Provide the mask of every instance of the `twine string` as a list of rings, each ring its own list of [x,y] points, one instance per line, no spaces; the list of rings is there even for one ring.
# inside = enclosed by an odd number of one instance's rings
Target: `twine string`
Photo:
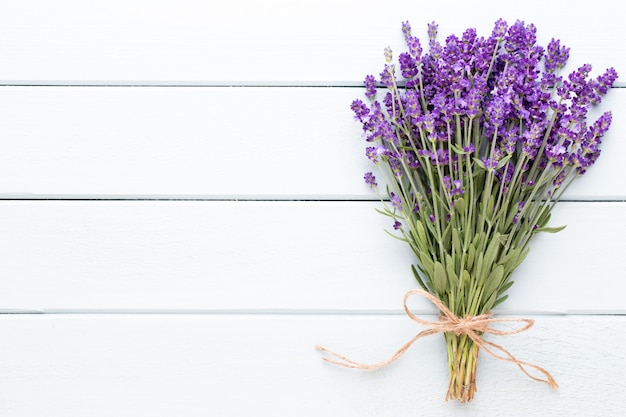
[[[546,383],[553,388],[557,388],[558,384],[549,372],[540,366],[524,361],[519,360],[501,345],[485,340],[481,334],[490,334],[500,336],[511,335],[525,331],[534,325],[534,320],[526,318],[493,318],[490,313],[476,316],[458,317],[436,297],[426,291],[418,289],[408,291],[405,295],[403,306],[408,318],[428,328],[418,333],[387,359],[373,364],[360,363],[319,345],[315,347],[328,355],[321,358],[327,362],[344,367],[369,370],[381,368],[393,362],[403,355],[415,342],[423,337],[439,333],[453,332],[457,335],[466,335],[480,348],[494,358],[516,364],[523,373],[533,380]],[[414,295],[420,295],[433,303],[440,311],[439,321],[426,320],[418,317],[410,311],[407,305],[408,299]],[[506,323],[514,322],[524,324],[520,327],[512,330],[500,330],[489,326],[494,323]],[[532,368],[544,375],[545,379],[531,374],[527,368]]]

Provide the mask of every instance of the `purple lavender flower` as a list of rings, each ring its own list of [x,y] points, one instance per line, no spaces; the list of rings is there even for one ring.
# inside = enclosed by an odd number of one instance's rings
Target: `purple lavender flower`
[[[564,157],[566,153],[566,149],[563,145],[557,144],[553,145],[547,146],[545,150],[545,154],[549,161],[555,166],[562,166]]]
[[[422,49],[421,44],[419,39],[411,35],[411,28],[409,22],[402,22],[402,29],[405,39],[410,55],[417,61],[419,61],[422,53]]]
[[[464,100],[464,105],[459,108],[464,111],[460,111],[461,114],[465,114],[469,117],[473,118],[477,116],[479,112],[482,98],[484,94],[483,87],[475,83],[473,87],[469,89],[469,90]]]
[[[399,139],[393,126],[389,121],[385,121],[384,123],[381,123],[379,132],[380,132],[380,136],[387,142],[392,142],[396,144],[399,144]]]
[[[409,22],[407,21],[401,23],[403,24],[401,25],[403,34],[404,34],[405,40],[411,36],[411,27]]]
[[[601,96],[605,95],[616,80],[618,76],[616,71],[612,68],[610,68],[605,71],[605,73],[599,76],[594,80],[589,83],[591,87],[595,92],[597,97],[597,101],[593,101],[593,103],[599,103]]]
[[[450,190],[450,194],[453,195],[460,195],[464,194],[464,191],[462,187],[462,181],[458,179],[457,179],[453,181],[453,183],[454,187]]]
[[[431,158],[433,154],[433,152],[429,150],[425,149],[418,149],[417,154],[418,155],[425,158]]]
[[[542,136],[544,132],[542,124],[538,123],[531,123],[527,130],[524,132],[523,137],[522,152],[524,156],[531,160],[535,159],[541,145],[542,141]]]
[[[513,128],[509,129],[506,129],[502,137],[502,147],[504,151],[508,154],[512,154],[516,150],[516,146],[519,138],[518,135],[520,129]]]
[[[391,170],[395,178],[401,178],[403,175],[402,165],[401,160],[404,158],[396,153],[396,154],[394,154],[388,159],[388,163]]]
[[[463,148],[463,151],[470,154],[476,151],[475,145],[472,143],[469,144]]]
[[[384,68],[380,75],[380,80],[383,85],[389,89],[393,88],[395,84],[395,66],[391,64],[387,64]]]
[[[377,164],[380,162],[380,158],[384,156],[388,156],[390,154],[389,150],[385,147],[381,145],[380,145],[372,147],[372,146],[366,148],[366,155],[373,163]]]
[[[364,123],[369,115],[370,111],[368,107],[361,100],[357,99],[352,102],[351,107],[351,108],[355,114],[355,119],[359,120],[362,123]]]
[[[385,60],[388,64],[392,62],[393,57],[393,53],[391,47],[390,48],[389,46],[385,48],[384,51]]]
[[[522,21],[518,20],[514,24],[510,26],[507,33],[504,38],[505,42],[504,48],[510,54],[505,55],[505,59],[513,58],[517,52],[526,52],[534,46],[536,42],[536,27],[532,24],[527,25]]]
[[[498,161],[493,158],[483,158],[482,161],[484,165],[487,170],[494,170],[497,166],[499,161]]]
[[[365,77],[364,84],[366,89],[365,96],[370,99],[374,98],[376,94],[376,80],[373,75],[368,75]]]
[[[383,102],[385,105],[386,110],[389,118],[395,120],[399,120],[402,116],[402,107],[401,102],[399,97],[398,97],[389,90],[385,95]]]
[[[506,21],[501,18],[495,22],[494,28],[492,32],[491,37],[499,40],[503,39],[506,33],[508,28],[508,23],[507,25]]]
[[[564,46],[561,48],[560,41],[553,38],[550,42],[547,47],[547,52],[545,58],[545,70],[549,73],[555,72],[555,71],[564,67],[569,57],[569,53],[570,49]]]
[[[450,177],[446,175],[445,175],[441,178],[442,184],[443,184],[445,189],[449,191],[451,188],[452,181]]]
[[[561,171],[555,178],[553,181],[554,188],[556,189],[560,187],[565,179],[567,175],[567,172],[565,171]]]
[[[443,185],[447,192],[451,195],[461,195],[465,192],[463,189],[463,181],[459,179],[451,180],[449,176],[445,175],[440,179]]]
[[[415,59],[408,53],[400,53],[399,58],[400,70],[403,77],[409,79],[415,77],[418,73],[417,63]]]
[[[607,132],[611,124],[612,120],[612,112],[608,111],[600,116],[589,128],[584,137],[584,144],[595,144],[599,143],[600,138]]]
[[[435,119],[432,113],[426,113],[419,118],[418,123],[418,128],[423,129],[430,134],[432,134],[435,130]]]
[[[513,163],[509,162],[508,163],[498,170],[494,171],[495,174],[499,181],[503,184],[509,184],[512,178],[514,171],[515,168]],[[503,188],[506,189],[506,187]]]
[[[589,166],[593,165],[599,156],[601,151],[598,146],[601,142],[601,139],[608,129],[612,120],[612,113],[607,111],[591,125],[584,135],[580,145],[580,149],[574,153],[569,155],[571,163],[577,167],[577,173],[580,175],[584,174]]]
[[[435,22],[431,22],[433,23],[428,24],[428,31],[429,43],[430,55],[435,58],[438,58],[442,50],[441,46],[437,40],[438,26]]]
[[[421,113],[421,107],[419,101],[419,97],[418,93],[414,90],[409,90],[405,93],[404,100],[404,113],[409,119],[412,124],[416,124]]]
[[[400,211],[402,210],[402,201],[400,197],[394,193],[392,191],[390,194],[390,200],[394,208]]]
[[[410,151],[406,152],[405,157],[408,167],[414,169],[419,169],[421,166],[420,162],[417,157],[415,153],[413,151]]]
[[[450,154],[448,150],[439,148],[436,152],[435,152],[431,154],[431,161],[434,166],[439,165],[448,165],[450,161]]]
[[[506,104],[504,96],[495,96],[489,104],[486,110],[488,119],[490,123],[493,127],[498,127],[502,125],[504,121],[506,114]]]
[[[372,188],[376,188],[377,184],[376,181],[376,179],[372,172],[368,172],[366,173],[365,173],[364,177],[366,184],[370,185]]]

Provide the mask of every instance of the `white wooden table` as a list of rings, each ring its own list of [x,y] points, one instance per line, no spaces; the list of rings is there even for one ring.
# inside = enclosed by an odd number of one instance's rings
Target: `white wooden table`
[[[558,391],[528,379],[515,366],[480,355],[477,398],[470,404],[446,403],[447,363],[443,337],[422,339],[396,363],[371,373],[324,364],[314,346],[319,343],[363,361],[381,361],[421,329],[402,314],[403,293],[417,286],[410,271],[411,252],[382,231],[391,225],[375,211],[378,201],[361,177],[370,168],[349,102],[362,96],[361,79],[381,71],[384,46],[402,51],[401,21],[408,20],[423,40],[427,22],[437,21],[442,37],[474,26],[485,37],[498,17],[535,23],[543,46],[554,36],[573,49],[568,70],[590,61],[596,74],[611,66],[626,73],[626,26],[610,2],[462,2],[286,0],[212,2],[198,0],[156,1],[0,0],[0,313],[0,415],[4,417],[41,416],[377,416],[613,416],[622,413],[626,363],[626,272],[626,164],[626,84],[620,78],[599,109],[614,111],[599,163],[574,185],[553,215],[552,224],[569,226],[558,234],[537,236],[525,264],[516,272],[509,300],[495,312],[500,316],[534,318],[537,324],[527,332],[497,340],[518,357],[547,368],[560,384]],[[433,319],[436,310],[424,300],[412,302],[415,313]]]

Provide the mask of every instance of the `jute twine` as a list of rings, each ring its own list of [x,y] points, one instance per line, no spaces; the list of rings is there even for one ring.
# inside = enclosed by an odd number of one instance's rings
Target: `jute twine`
[[[553,388],[558,388],[558,384],[548,371],[541,367],[515,358],[512,354],[500,345],[484,339],[481,334],[489,334],[501,336],[514,334],[522,332],[533,326],[535,320],[524,318],[493,318],[490,313],[477,316],[459,317],[450,311],[438,298],[427,292],[416,288],[406,293],[403,304],[405,313],[414,321],[429,328],[416,335],[406,343],[389,358],[380,362],[372,364],[362,364],[319,345],[315,346],[317,349],[330,355],[322,358],[326,362],[350,368],[370,370],[384,367],[393,362],[405,353],[415,341],[423,337],[439,333],[452,332],[458,335],[466,334],[480,349],[482,349],[494,358],[516,364],[524,374],[533,380],[546,383]],[[440,311],[439,321],[434,321],[425,320],[414,315],[407,306],[407,300],[413,295],[420,295],[431,301]],[[525,323],[522,327],[512,330],[498,330],[489,326],[494,323],[506,323],[514,322]],[[532,368],[544,375],[545,378],[534,376],[526,368]]]

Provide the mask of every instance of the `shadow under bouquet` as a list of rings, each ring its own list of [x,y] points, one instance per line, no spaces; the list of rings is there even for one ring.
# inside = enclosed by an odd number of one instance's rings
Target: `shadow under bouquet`
[[[373,366],[362,365],[322,348],[340,359],[327,361],[355,368],[380,367],[401,355],[414,340],[426,334],[443,333],[447,345],[450,380],[446,399],[470,402],[476,390],[476,367],[479,350],[483,349],[493,356],[514,363],[531,378],[556,386],[556,382],[543,368],[517,360],[505,349],[482,338],[485,333],[509,334],[527,329],[533,322],[527,319],[492,319],[490,312],[507,298],[507,291],[513,283],[511,276],[527,255],[532,237],[541,232],[557,232],[563,228],[548,226],[552,210],[570,184],[596,161],[600,153],[599,145],[611,122],[611,113],[607,111],[589,125],[586,120],[590,108],[599,103],[618,77],[612,67],[596,78],[590,78],[591,65],[584,65],[565,77],[558,75],[569,57],[569,50],[554,39],[545,48],[537,44],[535,25],[518,21],[510,26],[500,18],[488,38],[479,37],[474,29],[467,29],[460,38],[451,34],[442,45],[437,39],[437,24],[428,24],[428,53],[424,53],[419,39],[413,36],[408,22],[401,24],[408,50],[398,55],[398,67],[392,63],[392,49],[385,48],[386,63],[378,79],[369,74],[365,79],[365,100],[354,100],[351,106],[368,142],[365,155],[376,165],[385,185],[378,186],[375,173],[367,172],[364,179],[381,197],[384,208],[377,210],[391,219],[394,231],[389,233],[409,245],[416,257],[413,272],[421,289],[410,292],[405,298],[405,309],[411,318],[431,327],[418,335],[387,361]],[[406,308],[406,298],[415,293],[425,296],[436,304],[441,315],[437,323],[418,319]],[[525,322],[525,327],[511,332],[495,330],[489,323],[508,320]],[[528,372],[529,366],[544,374],[544,379]]]

